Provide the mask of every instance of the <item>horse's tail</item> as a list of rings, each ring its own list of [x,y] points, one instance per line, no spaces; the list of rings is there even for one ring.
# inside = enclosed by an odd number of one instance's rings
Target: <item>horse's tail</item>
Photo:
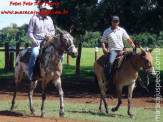
[[[99,65],[97,64],[99,63],[95,62],[94,67],[95,77],[95,81],[97,85],[101,92],[105,92],[106,90],[105,86],[106,80],[103,68]]]
[[[99,86],[96,74],[94,74],[94,80],[96,84],[96,85],[98,88],[99,89],[100,89]]]
[[[22,62],[20,60],[21,56],[25,54],[26,50],[22,50],[24,51],[20,51],[16,58],[15,71],[15,79],[12,84],[12,85],[17,86],[18,86],[19,82],[20,83],[23,76],[23,74],[24,70],[23,72]],[[25,62],[24,65],[26,65]]]

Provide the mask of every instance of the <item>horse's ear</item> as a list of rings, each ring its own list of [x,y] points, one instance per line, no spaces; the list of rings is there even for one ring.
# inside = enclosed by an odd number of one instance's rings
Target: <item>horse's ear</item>
[[[69,30],[70,34],[71,34],[74,28],[74,24],[72,24],[70,28],[70,32]]]
[[[153,51],[154,47],[148,50],[150,53]]]
[[[56,26],[56,31],[57,29],[59,33],[62,34],[63,34],[63,31],[59,28]]]
[[[140,48],[142,52],[146,52],[141,46],[140,47]]]
[[[146,52],[141,46],[140,47],[142,54],[140,55],[144,56]]]

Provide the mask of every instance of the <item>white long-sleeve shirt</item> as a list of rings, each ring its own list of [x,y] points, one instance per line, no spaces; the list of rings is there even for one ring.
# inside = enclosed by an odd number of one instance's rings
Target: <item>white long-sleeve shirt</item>
[[[126,40],[130,38],[126,31],[124,31],[126,30],[122,28],[118,26],[118,27],[115,32],[111,29],[111,27],[108,28],[104,31],[101,41],[102,42],[108,43],[109,50],[122,50],[124,47],[123,40]]]
[[[34,16],[30,19],[28,30],[28,35],[29,39],[33,42],[37,40],[38,39],[40,40],[41,38],[41,40],[45,38],[45,35],[54,35],[55,33],[55,31],[52,19],[48,16],[47,17],[43,19],[41,15],[39,14],[38,14]]]

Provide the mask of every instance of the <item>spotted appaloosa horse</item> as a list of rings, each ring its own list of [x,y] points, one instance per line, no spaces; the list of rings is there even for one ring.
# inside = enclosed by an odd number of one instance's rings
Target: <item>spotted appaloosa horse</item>
[[[44,104],[44,102],[46,98],[46,93],[45,89],[47,85],[51,80],[59,91],[60,99],[60,116],[63,117],[64,115],[63,93],[63,91],[61,85],[61,84],[62,64],[61,64],[60,60],[62,56],[64,51],[65,51],[70,55],[75,58],[78,54],[76,49],[73,43],[73,38],[68,32],[61,30],[58,27],[57,29],[59,32],[59,34],[55,37],[48,40],[47,42],[43,41],[44,42],[40,45],[44,45],[40,48],[40,52],[38,57],[39,59],[39,66],[38,64],[40,71],[40,78],[36,78],[36,80],[32,80],[28,96],[29,96],[30,107],[31,113],[35,115],[36,113],[34,109],[33,110],[32,98],[34,90],[37,85],[38,80],[40,81],[41,79],[42,83],[42,100],[41,113],[41,117],[45,117]],[[13,110],[14,109],[16,94],[18,86],[18,85],[21,81],[24,72],[28,77],[28,63],[24,63],[20,61],[20,58],[26,53],[27,49],[25,49],[20,52],[16,59],[15,76],[15,89],[12,102],[11,110]]]
[[[141,52],[134,55],[133,55],[132,51],[123,62],[120,67],[120,69],[116,70],[116,71],[113,78],[113,83],[115,84],[117,92],[118,98],[118,103],[116,107],[112,108],[113,113],[114,112],[117,111],[122,102],[122,89],[124,86],[128,86],[128,115],[133,118],[134,118],[133,114],[130,111],[130,107],[132,96],[133,91],[135,86],[135,82],[138,76],[138,70],[142,67],[145,72],[150,75],[154,75],[156,74],[153,66],[153,57],[151,56],[151,52],[153,49],[153,48],[148,51],[146,51],[141,47],[140,46]],[[100,89],[101,95],[100,105],[99,108],[101,112],[102,101],[103,101],[106,109],[106,113],[110,113],[109,112],[108,106],[105,99],[105,93],[107,92],[108,88],[108,83],[106,80],[104,72],[104,68],[96,61],[94,65],[94,70],[96,77],[97,75],[98,84]]]

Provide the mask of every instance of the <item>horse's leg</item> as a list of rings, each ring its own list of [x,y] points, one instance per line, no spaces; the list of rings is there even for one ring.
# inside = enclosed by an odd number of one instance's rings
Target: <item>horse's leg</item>
[[[116,107],[112,108],[113,113],[114,112],[117,111],[122,102],[122,86],[116,86],[118,99],[118,103]]]
[[[99,111],[102,112],[102,96],[100,99]]]
[[[14,91],[12,103],[10,110],[11,111],[13,111],[15,104],[16,94],[18,87],[19,86],[14,83]]]
[[[44,104],[46,97],[46,87],[47,85],[44,80],[42,83],[42,100],[41,113],[41,117],[45,118],[43,117],[45,117],[45,114],[44,107],[45,109]]]
[[[133,85],[128,86],[128,114],[131,118],[135,119],[133,115],[130,110],[130,106],[132,97],[133,90],[135,86],[135,83],[131,84]]]
[[[18,89],[18,85],[20,82],[23,76],[23,72],[21,67],[20,64],[16,63],[15,72],[15,81],[13,82],[14,90],[13,98],[12,103],[10,110],[13,111],[15,105],[16,93]]]
[[[103,100],[106,111],[106,113],[109,113],[109,111],[107,103],[105,99],[105,94],[107,90],[105,87],[105,85],[102,80],[102,76],[97,74],[97,78],[99,87],[100,88],[101,96],[99,109],[101,113],[102,109],[102,100]]]
[[[30,108],[32,114],[35,115],[36,115],[36,113],[34,109],[33,108],[32,98],[35,87],[36,89],[37,84],[37,80],[35,81],[31,81],[31,84],[30,89],[28,94],[29,98]]]
[[[64,117],[64,109],[63,96],[64,95],[61,85],[61,81],[60,76],[59,78],[53,81],[54,85],[55,85],[59,92],[60,98],[60,115],[59,113],[60,117]]]
[[[100,88],[101,96],[100,100],[100,104],[99,109],[101,113],[102,109],[102,100],[103,100],[106,111],[106,113],[110,113],[109,112],[108,106],[105,99],[105,94],[107,90],[107,87],[106,89],[104,82],[103,84],[103,80],[102,76],[105,77],[101,74],[96,73],[97,78],[99,87]]]
[[[106,109],[106,113],[110,113],[109,112],[108,106],[106,101],[105,96],[104,94],[101,94],[101,97],[104,103],[105,109]]]

